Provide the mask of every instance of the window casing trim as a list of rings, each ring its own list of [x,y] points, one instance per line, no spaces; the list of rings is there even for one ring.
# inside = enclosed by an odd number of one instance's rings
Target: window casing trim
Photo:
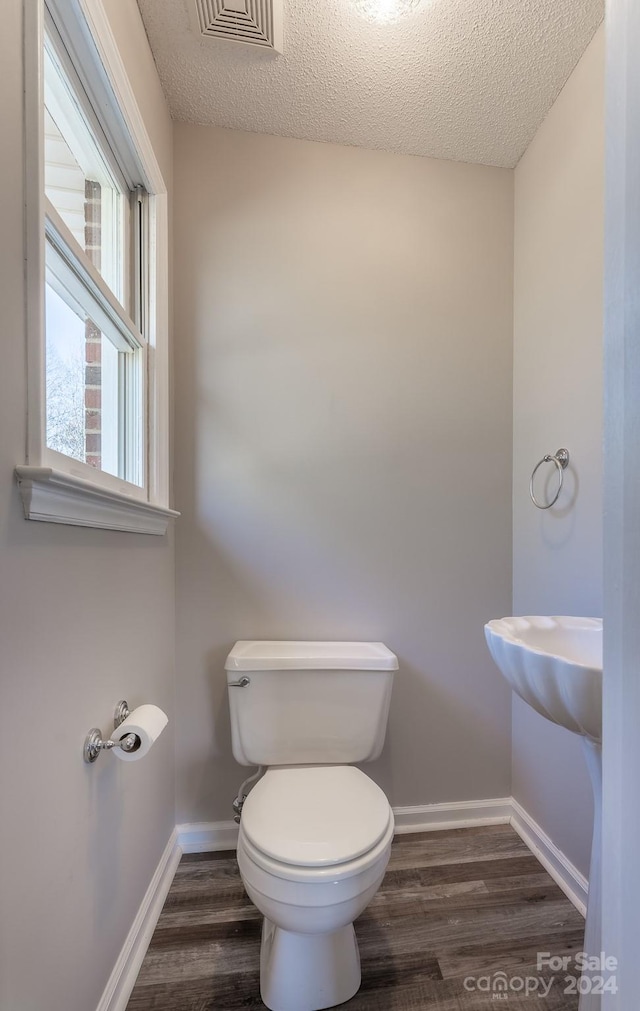
[[[44,45],[45,1],[25,2],[25,197],[27,363],[28,404],[26,460],[30,468],[44,468],[76,478],[83,484],[91,484],[168,511],[170,486],[169,469],[168,198],[166,185],[101,0],[72,0],[64,5],[74,18],[82,15],[87,31],[76,32],[99,57],[100,73],[106,74],[121,120],[117,128],[125,130],[149,193],[146,216],[150,239],[147,271],[150,311],[147,348],[147,403],[143,422],[146,447],[146,490],[49,449],[46,445],[45,428],[46,411],[44,373],[45,337],[44,299],[45,281],[45,234],[47,210],[44,192]],[[86,75],[89,58],[75,47],[75,58],[85,56],[81,65]]]
[[[15,469],[23,502],[25,518],[38,521],[146,534],[164,535],[171,520],[179,516],[177,512],[148,503],[83,480],[77,477],[48,468],[22,466]]]

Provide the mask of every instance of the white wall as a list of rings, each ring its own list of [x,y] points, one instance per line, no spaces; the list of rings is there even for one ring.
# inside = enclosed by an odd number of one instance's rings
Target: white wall
[[[515,171],[514,388],[514,586],[514,613],[602,615],[602,309],[604,114],[604,30],[599,30]],[[585,875],[588,871],[592,814],[591,792],[578,738],[548,723],[516,699],[513,710],[513,789],[514,795]],[[559,507],[542,513],[532,506],[528,491],[530,474],[538,459],[562,447],[570,449],[571,461]]]
[[[95,724],[108,732],[115,703],[123,696],[132,704],[157,702],[173,717],[174,624],[174,554],[172,540],[26,522],[13,476],[14,465],[24,462],[26,417],[23,240],[22,1],[4,0],[0,44],[3,78],[0,99],[3,144],[0,148],[0,216],[3,240],[0,246],[0,329],[3,358],[0,373],[0,566],[1,573],[0,646],[3,726],[0,734],[2,795],[0,866],[0,1007],[5,1011],[87,1011],[95,1008],[174,824],[174,771],[172,722],[146,761],[131,766],[104,754],[92,768],[81,761],[84,734]],[[134,0],[109,0],[107,7],[164,173],[171,182],[171,125]]]
[[[382,639],[400,657],[385,754],[371,771],[397,805],[504,796],[510,792],[510,696],[484,645],[483,622],[511,610],[511,509],[512,172],[507,171],[176,123],[176,505],[183,513],[177,533],[178,629],[178,820],[229,819],[232,799],[246,772],[232,760],[223,661],[235,638]]]

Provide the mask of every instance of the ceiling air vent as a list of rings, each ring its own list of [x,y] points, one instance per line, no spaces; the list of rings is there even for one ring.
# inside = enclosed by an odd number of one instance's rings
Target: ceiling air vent
[[[194,29],[205,38],[218,38],[262,47],[278,52],[282,52],[282,0],[190,0],[190,4]]]

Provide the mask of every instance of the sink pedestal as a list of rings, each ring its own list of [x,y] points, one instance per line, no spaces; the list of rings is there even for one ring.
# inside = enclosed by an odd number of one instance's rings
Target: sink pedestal
[[[601,848],[602,826],[602,747],[584,736],[582,744],[592,785],[594,801],[594,823],[590,861],[589,886],[585,929],[584,950],[589,955],[601,956]],[[592,993],[581,993],[579,1004],[579,1011],[601,1011],[601,995]],[[595,972],[584,974],[591,977],[604,977],[606,983],[607,974],[603,967]]]

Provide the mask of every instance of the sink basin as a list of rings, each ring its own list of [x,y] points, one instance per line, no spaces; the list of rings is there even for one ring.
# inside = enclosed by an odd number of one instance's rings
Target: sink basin
[[[601,740],[602,722],[602,619],[559,616],[523,616],[492,620],[485,627],[486,640],[493,659],[516,694],[547,719],[598,744]]]

